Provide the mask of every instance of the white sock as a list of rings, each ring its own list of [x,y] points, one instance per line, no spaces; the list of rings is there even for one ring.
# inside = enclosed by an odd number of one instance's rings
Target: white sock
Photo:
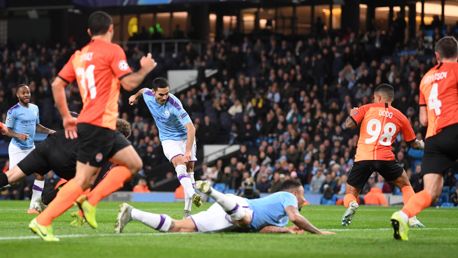
[[[133,220],[142,222],[144,224],[154,229],[165,232],[168,232],[172,222],[172,220],[170,216],[162,214],[156,214],[152,213],[144,212],[140,210],[133,208],[131,212],[131,216]]]
[[[189,196],[185,190],[185,206],[184,210],[191,211],[192,205],[192,199],[191,197],[193,196]]]
[[[409,218],[408,218],[407,214],[403,213],[405,212],[399,211],[400,214],[403,220],[407,223],[408,223]]]
[[[179,180],[181,185],[183,186],[185,193],[187,193],[190,198],[192,197],[195,192],[193,188],[191,180],[188,175],[186,171],[186,169],[187,169],[185,165],[178,165],[175,169],[178,176],[178,180]]]
[[[187,173],[189,177],[191,180],[193,188],[195,188],[195,185],[194,172],[189,172]]]
[[[29,209],[32,209],[33,207],[33,203],[40,197],[41,197],[43,190],[45,182],[43,179],[43,181],[35,180],[34,183],[32,191],[32,195],[30,204]]]
[[[231,197],[219,192],[212,188],[211,190],[210,197],[211,197],[225,210],[227,214],[234,218],[236,220],[241,220],[245,216],[245,212]]]

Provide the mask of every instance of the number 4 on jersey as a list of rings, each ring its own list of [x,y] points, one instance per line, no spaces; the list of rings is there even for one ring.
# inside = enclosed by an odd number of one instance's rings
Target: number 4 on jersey
[[[442,104],[440,100],[438,98],[438,84],[436,83],[435,82],[432,86],[428,100],[428,107],[430,110],[434,110],[434,111],[437,117],[438,116],[441,114],[440,106],[441,108]]]

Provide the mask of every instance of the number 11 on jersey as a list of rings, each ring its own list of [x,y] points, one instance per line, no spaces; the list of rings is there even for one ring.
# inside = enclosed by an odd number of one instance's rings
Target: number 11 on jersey
[[[441,114],[441,110],[440,107],[442,106],[442,102],[438,99],[438,84],[436,83],[435,82],[432,86],[428,100],[428,106],[429,110],[434,110],[436,116],[438,116]]]

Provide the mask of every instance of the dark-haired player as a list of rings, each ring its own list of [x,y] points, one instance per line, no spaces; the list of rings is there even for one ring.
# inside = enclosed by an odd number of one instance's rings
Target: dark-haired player
[[[73,139],[79,137],[77,156],[76,174],[74,179],[70,180],[59,192],[53,202],[35,219],[29,224],[29,228],[40,236],[44,241],[59,241],[53,236],[51,225],[53,219],[59,216],[72,206],[76,200],[88,224],[93,228],[97,228],[96,216],[96,206],[102,198],[121,188],[123,184],[142,169],[143,163],[135,150],[125,138],[123,146],[115,145],[116,135],[116,121],[118,114],[118,103],[120,86],[129,91],[135,89],[144,79],[146,75],[154,69],[157,64],[152,58],[150,54],[140,60],[141,69],[133,74],[127,63],[125,53],[119,45],[111,43],[114,31],[112,18],[105,12],[98,11],[91,14],[88,21],[88,33],[91,37],[90,43],[74,53],[68,62],[60,72],[52,85],[54,99],[62,117],[66,136]],[[68,109],[64,87],[76,79],[83,102],[83,108],[78,119],[72,117]],[[92,186],[94,177],[108,160],[121,165],[112,169],[105,179],[87,195],[83,195],[84,191]]]
[[[437,201],[442,191],[444,179],[444,175],[455,162],[458,158],[458,153],[457,149],[458,143],[458,78],[456,74],[458,70],[457,58],[458,52],[458,42],[454,37],[448,36],[439,40],[435,47],[435,52],[438,64],[425,74],[420,85],[420,123],[427,128],[424,155],[422,159],[422,167],[421,171],[423,178],[424,186],[424,190],[417,193],[407,202],[402,210],[393,214],[391,218],[391,223],[394,230],[394,239],[408,240],[408,226],[406,222],[412,217],[418,214],[424,209]]]
[[[395,159],[392,149],[392,143],[394,142],[398,132],[402,132],[405,140],[413,149],[423,149],[424,143],[416,139],[416,136],[406,116],[396,109],[390,106],[394,99],[394,90],[392,86],[387,84],[381,84],[374,90],[374,103],[364,105],[359,108],[354,108],[350,111],[350,115],[346,121],[346,127],[351,129],[361,125],[360,134],[355,157],[355,162],[351,170],[347,181],[346,194],[344,198],[344,205],[348,208],[344,214],[341,222],[344,227],[350,225],[352,219],[359,206],[356,200],[361,190],[364,186],[373,172],[376,171],[386,179],[396,185],[403,192],[403,202],[407,203],[410,198],[415,194],[405,171]],[[415,217],[411,222],[413,226],[424,227]]]
[[[16,88],[16,95],[20,101],[7,111],[6,125],[9,129],[7,135],[13,138],[10,143],[8,150],[9,156],[9,169],[13,168],[35,148],[34,141],[36,132],[47,134],[52,134],[56,131],[43,127],[40,123],[39,114],[39,108],[35,105],[30,103],[31,92],[28,86],[24,84],[19,84]],[[33,207],[34,202],[41,196],[44,186],[44,177],[36,173],[34,184],[32,190],[32,195],[30,205],[27,213],[39,213]]]
[[[28,155],[13,168],[4,173],[0,174],[0,188],[10,184],[15,184],[32,174],[36,173],[44,177],[48,171],[52,170],[60,177],[68,181],[75,177],[76,170],[77,148],[80,139],[67,139],[65,136],[65,131],[61,130],[51,135],[41,143]],[[124,145],[124,138],[130,137],[131,129],[130,124],[125,119],[117,119],[117,129],[120,133],[116,134],[116,144]],[[59,188],[40,198],[34,203],[34,207],[38,212],[42,212],[46,207],[56,196]],[[111,163],[107,163],[100,172],[94,185],[96,185],[107,174],[111,167]],[[78,224],[82,224],[82,220],[78,219]]]
[[[313,226],[309,221],[300,214],[301,209],[305,200],[303,187],[300,182],[293,180],[285,180],[282,184],[280,191],[263,198],[257,199],[247,199],[231,195],[226,195],[217,191],[211,187],[209,182],[201,181],[196,181],[196,188],[211,197],[217,202],[206,211],[200,212],[182,220],[174,220],[168,215],[144,212],[134,208],[126,203],[122,204],[120,208],[115,226],[115,232],[121,233],[126,224],[133,220],[139,221],[150,227],[163,232],[200,232],[204,233],[235,230],[242,228],[247,231],[251,232],[270,233],[290,233],[301,234],[305,231],[317,234],[335,234],[331,232],[322,231]],[[295,224],[291,227],[285,227],[289,220]]]
[[[192,202],[198,207],[201,205],[201,197],[195,193],[193,188],[194,178],[194,164],[197,160],[196,155],[195,128],[188,114],[184,109],[179,99],[169,92],[169,82],[164,78],[157,78],[153,81],[152,90],[146,88],[142,89],[129,98],[129,102],[132,106],[142,96],[151,113],[155,121],[159,131],[159,136],[165,155],[174,166],[179,180],[184,189],[185,195],[185,206],[183,214],[183,219],[187,218],[191,212]]]

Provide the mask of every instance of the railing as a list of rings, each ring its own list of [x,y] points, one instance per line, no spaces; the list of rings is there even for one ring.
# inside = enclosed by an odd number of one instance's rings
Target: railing
[[[148,52],[152,54],[153,46],[154,45],[160,44],[161,46],[161,56],[164,57],[166,50],[166,44],[174,45],[174,51],[175,57],[178,52],[178,45],[181,43],[190,43],[197,46],[197,50],[199,53],[199,55],[202,55],[202,50],[206,47],[207,41],[196,40],[184,39],[168,39],[164,40],[152,40],[130,41],[115,41],[114,43],[118,44],[122,46],[126,44],[129,45],[140,45],[147,44],[148,46]]]
[[[212,162],[218,159],[218,158],[226,156],[228,154],[234,153],[240,149],[240,145],[234,144],[236,145],[228,145],[220,150],[214,151],[208,154],[204,154],[203,163],[207,163]],[[236,146],[237,150],[232,150],[228,153],[227,153],[231,147],[232,149]],[[217,157],[211,160],[209,160],[209,157],[214,156],[216,155]],[[204,148],[205,150],[205,145]]]

